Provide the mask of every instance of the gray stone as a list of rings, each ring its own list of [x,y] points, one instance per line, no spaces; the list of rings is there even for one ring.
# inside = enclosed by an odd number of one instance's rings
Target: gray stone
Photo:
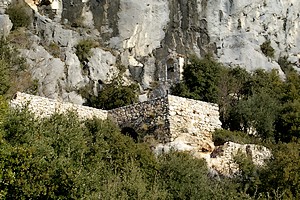
[[[116,58],[113,56],[111,52],[102,50],[103,49],[98,48],[94,48],[91,50],[92,54],[93,55],[89,59],[88,65],[90,76],[89,76],[91,80],[98,83],[98,79],[105,83],[110,82],[117,74],[119,70],[117,69],[116,64]]]
[[[5,37],[8,36],[13,26],[12,22],[10,20],[8,15],[4,14],[2,14],[4,15],[0,14],[0,37],[3,36]]]
[[[82,67],[80,62],[76,55],[73,53],[66,52],[66,58],[65,62],[67,69],[67,82],[70,89],[78,89],[82,87],[88,83],[88,78],[85,78],[82,74]]]

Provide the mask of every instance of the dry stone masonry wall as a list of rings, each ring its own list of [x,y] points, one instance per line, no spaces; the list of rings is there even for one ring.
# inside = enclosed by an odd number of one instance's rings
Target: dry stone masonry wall
[[[90,119],[94,117],[96,117],[100,119],[107,119],[107,111],[93,108],[85,106],[78,105],[70,103],[66,103],[59,101],[46,98],[27,94],[19,92],[15,95],[15,98],[11,100],[11,106],[17,108],[17,107],[21,107],[28,106],[28,109],[37,116],[42,118],[44,117],[48,117],[55,113],[56,112],[60,113],[64,113],[68,111],[73,111],[77,112],[79,117],[83,119]]]
[[[219,119],[219,109],[217,104],[215,104],[174,96],[170,95],[168,96],[169,112],[169,116],[170,130],[171,140],[173,143],[180,144],[181,148],[185,146],[189,149],[191,148],[198,151],[212,151],[214,147],[212,140],[212,132],[221,128],[221,122]]]
[[[172,144],[176,143],[179,149],[185,150],[196,149],[200,151],[212,151],[213,147],[211,140],[212,135],[210,134],[216,129],[221,128],[221,123],[219,119],[218,105],[179,97],[170,95],[131,105],[107,111],[69,103],[64,103],[60,101],[50,99],[18,92],[15,97],[11,102],[12,107],[25,106],[27,105],[29,110],[40,117],[48,117],[56,112],[63,113],[69,110],[76,111],[81,119],[96,117],[101,119],[105,119],[109,118],[116,122],[122,129],[129,128],[142,135],[140,136],[150,135],[154,136],[157,141],[163,144],[172,143]]]
[[[125,128],[129,127],[134,129],[137,132],[144,135],[150,135],[148,134],[154,135],[157,140],[164,142],[168,142],[169,138],[170,138],[169,133],[170,133],[169,129],[168,112],[168,105],[167,98],[163,97],[161,98],[157,98],[152,100],[131,105],[115,109],[108,111],[108,116],[118,124],[121,128]]]

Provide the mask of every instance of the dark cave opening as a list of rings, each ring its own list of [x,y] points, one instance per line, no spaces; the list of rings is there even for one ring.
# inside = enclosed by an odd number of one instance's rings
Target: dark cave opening
[[[123,129],[122,127],[121,133],[132,138],[135,142],[138,142],[138,134],[133,128],[129,127],[124,127]]]

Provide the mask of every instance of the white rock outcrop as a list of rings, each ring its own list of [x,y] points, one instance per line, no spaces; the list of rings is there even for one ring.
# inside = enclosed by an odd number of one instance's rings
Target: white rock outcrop
[[[271,151],[267,148],[263,146],[259,145],[251,144],[240,144],[232,142],[226,142],[224,145],[216,147],[213,152],[209,155],[203,156],[207,163],[209,168],[215,170],[220,174],[227,176],[233,176],[239,173],[239,167],[235,160],[235,156],[239,155],[247,157],[248,156],[253,162],[257,166],[263,167],[266,161],[272,157]]]
[[[5,14],[1,15],[3,14],[0,14],[0,37],[4,36],[4,37],[8,36],[13,26],[13,25],[10,19],[9,20],[9,16]]]
[[[35,11],[34,31],[32,33],[38,35],[41,39],[58,44],[62,50],[62,58],[74,53],[74,48],[81,39],[90,38],[100,43],[100,47],[93,49],[95,55],[89,61],[88,77],[77,65],[73,67],[69,65],[74,71],[69,74],[77,74],[79,78],[74,78],[66,84],[62,84],[64,90],[75,89],[67,92],[74,92],[76,87],[69,87],[69,83],[82,85],[92,82],[94,86],[93,91],[97,88],[96,79],[104,79],[108,72],[115,71],[117,63],[126,67],[126,78],[139,82],[141,93],[156,97],[165,95],[171,86],[182,78],[183,65],[188,61],[187,57],[192,54],[202,57],[207,53],[212,52],[217,61],[233,67],[238,65],[251,71],[261,68],[268,70],[275,69],[279,70],[280,76],[284,75],[277,61],[280,56],[288,56],[288,60],[292,62],[297,70],[300,66],[300,18],[299,13],[300,1],[294,0],[217,0],[213,1],[203,0],[176,1],[166,0],[154,0],[150,1],[130,0],[107,1],[85,0],[80,1],[54,0],[41,1],[37,0],[25,0]],[[260,47],[267,40],[271,41],[271,45],[275,50],[274,58],[270,58],[264,55]],[[50,90],[57,95],[62,96],[66,94],[60,92],[57,86],[55,90],[47,88],[42,90]],[[0,7],[4,8],[9,4],[10,0],[0,0]],[[32,62],[33,67],[40,64]]]

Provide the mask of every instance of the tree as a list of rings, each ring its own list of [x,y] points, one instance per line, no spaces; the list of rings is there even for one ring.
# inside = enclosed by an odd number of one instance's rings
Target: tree
[[[262,91],[261,93],[256,93],[248,99],[239,101],[236,108],[238,116],[240,116],[240,122],[242,125],[242,131],[248,133],[252,127],[261,138],[265,139],[269,138],[273,138],[274,134],[275,125],[275,121],[277,116],[279,106],[278,102],[265,92]]]
[[[259,192],[264,193],[267,198],[272,199],[300,199],[300,147],[299,140],[288,143],[280,143],[273,146],[273,159],[270,160],[268,166],[261,171],[260,175],[260,179],[263,180],[260,189],[259,187]]]
[[[190,64],[184,65],[183,80],[183,85],[180,83],[172,89],[172,94],[209,102],[217,102],[218,94],[218,84],[221,72],[221,65],[213,60],[211,56],[207,55],[205,58],[201,59],[194,57],[190,57]]]

